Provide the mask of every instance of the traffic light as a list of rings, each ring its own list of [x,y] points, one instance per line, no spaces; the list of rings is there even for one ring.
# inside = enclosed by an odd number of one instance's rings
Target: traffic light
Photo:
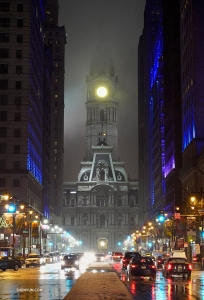
[[[160,222],[164,222],[164,218],[165,220],[164,215],[164,211],[162,210],[160,210],[158,216],[158,221]]]
[[[16,208],[15,204],[11,203],[6,206],[6,207],[9,213],[15,213],[16,212]]]

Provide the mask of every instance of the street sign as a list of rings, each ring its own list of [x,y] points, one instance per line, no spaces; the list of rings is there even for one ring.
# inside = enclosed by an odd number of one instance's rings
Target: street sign
[[[180,219],[180,213],[174,213],[174,218],[176,219]]]
[[[200,245],[199,244],[195,244],[195,250],[196,254],[200,254]]]

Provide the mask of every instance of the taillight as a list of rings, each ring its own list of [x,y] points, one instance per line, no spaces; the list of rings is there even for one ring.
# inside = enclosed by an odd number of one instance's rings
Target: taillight
[[[172,269],[172,265],[170,264],[168,264],[168,268],[167,266],[168,270]]]
[[[127,260],[123,258],[122,261],[125,262]]]
[[[162,262],[160,261],[162,260],[158,260],[158,263]]]
[[[150,265],[150,268],[155,269],[157,267],[154,265]]]
[[[131,265],[131,269],[132,268],[134,269],[138,267],[138,265]]]
[[[188,267],[191,271],[192,269],[192,265],[190,264],[189,263]]]

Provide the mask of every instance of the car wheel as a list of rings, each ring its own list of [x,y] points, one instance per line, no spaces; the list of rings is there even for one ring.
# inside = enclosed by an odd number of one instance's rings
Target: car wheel
[[[2,271],[6,271],[6,269],[2,269]]]
[[[64,270],[63,266],[62,268],[61,266],[61,270]]]
[[[19,269],[18,265],[15,265],[14,267],[14,271],[17,271]]]
[[[151,275],[150,280],[155,281],[156,280],[156,276],[152,276]]]
[[[30,266],[26,265],[26,269],[27,268]]]

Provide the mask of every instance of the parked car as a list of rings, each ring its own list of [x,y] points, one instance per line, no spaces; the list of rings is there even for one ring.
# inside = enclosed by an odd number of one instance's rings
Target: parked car
[[[105,261],[105,257],[104,253],[96,253],[95,256],[95,261],[98,262],[104,262]]]
[[[178,257],[169,257],[169,258],[165,260],[164,265],[163,263],[162,273],[164,277],[168,277],[178,275],[185,276],[189,278],[191,277],[191,274],[192,266],[188,261],[186,258]]]
[[[123,253],[121,252],[113,252],[112,255],[112,260],[116,261],[120,260],[119,261],[123,258]]]
[[[44,260],[44,256],[43,258],[40,254],[34,253],[30,253],[25,260],[26,268],[30,267],[31,266],[40,266],[44,264],[45,263]]]
[[[129,276],[150,277],[150,279],[155,280],[156,278],[156,267],[153,261],[150,257],[144,256],[138,257],[134,256],[130,261],[127,267],[127,271]]]
[[[9,256],[0,256],[0,268],[2,271],[6,271],[8,269],[12,269],[16,271],[21,267],[21,262],[16,260],[16,259]]]
[[[137,257],[141,257],[140,253],[139,252],[135,252],[133,251],[131,252],[125,252],[123,257],[122,260],[122,269],[125,269],[126,270],[129,263],[132,258],[136,256]]]
[[[162,269],[165,259],[165,257],[163,256],[157,256],[156,259],[155,263],[157,268],[158,269]]]
[[[67,269],[70,268],[74,268],[78,270],[79,268],[79,256],[77,254],[71,253],[66,255],[65,255],[61,261],[61,270]]]

